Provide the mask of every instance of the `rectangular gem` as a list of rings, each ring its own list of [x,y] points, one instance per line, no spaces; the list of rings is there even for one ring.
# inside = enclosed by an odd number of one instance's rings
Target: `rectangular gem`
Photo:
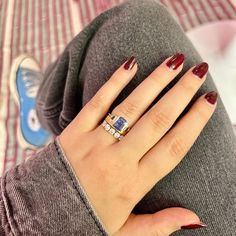
[[[119,119],[112,125],[119,131],[123,131],[122,130],[126,124],[127,123],[125,119],[121,117],[117,118]]]

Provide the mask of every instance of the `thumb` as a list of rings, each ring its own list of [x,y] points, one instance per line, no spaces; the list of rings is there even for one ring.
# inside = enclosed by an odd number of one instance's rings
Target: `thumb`
[[[132,236],[130,235],[140,236],[147,235],[145,236],[154,235],[163,236],[167,236],[173,233],[178,230],[183,229],[195,229],[199,228],[206,227],[206,225],[200,222],[199,217],[193,212],[189,210],[182,208],[168,208],[153,214],[137,215],[131,214],[128,219],[119,232],[116,236]]]

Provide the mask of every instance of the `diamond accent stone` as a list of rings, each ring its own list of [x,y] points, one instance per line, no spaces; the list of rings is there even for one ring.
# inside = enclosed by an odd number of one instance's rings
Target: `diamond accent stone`
[[[104,126],[108,123],[104,120],[102,124],[103,127],[106,127]]]
[[[108,124],[106,124],[105,129],[106,130],[108,131],[110,129],[110,125]]]
[[[115,129],[111,128],[109,131],[112,135],[116,132]]]
[[[120,137],[120,133],[116,132],[114,135],[115,138],[119,138]]]

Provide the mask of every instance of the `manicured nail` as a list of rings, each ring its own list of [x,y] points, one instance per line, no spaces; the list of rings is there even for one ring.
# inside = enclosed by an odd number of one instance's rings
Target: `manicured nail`
[[[133,56],[131,57],[130,57],[124,65],[124,69],[127,70],[131,70],[133,68],[137,61],[135,57]]]
[[[181,227],[181,229],[197,229],[207,227],[207,225],[203,223],[198,223],[200,224],[191,224],[184,226]]]
[[[206,74],[208,71],[208,69],[209,67],[207,63],[204,62],[198,65],[192,70],[193,74],[194,74],[200,78],[203,78]]]
[[[169,60],[168,61],[166,64],[170,69],[175,70],[183,63],[185,58],[184,55],[184,54],[179,53],[175,55]]]
[[[205,95],[205,99],[211,104],[214,105],[216,103],[218,95],[216,92],[212,91],[213,92],[210,92]]]

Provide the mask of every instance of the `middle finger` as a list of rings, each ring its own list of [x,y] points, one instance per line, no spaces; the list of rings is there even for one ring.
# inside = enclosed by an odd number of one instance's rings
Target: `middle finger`
[[[111,112],[112,115],[122,116],[128,121],[129,127],[132,127],[150,105],[153,101],[160,93],[178,74],[182,70],[183,66],[184,58],[184,54],[178,53],[173,56],[168,58],[151,73],[143,82],[132,91],[130,95]],[[112,144],[116,142],[113,136],[108,135],[108,139],[105,139],[106,144]],[[98,130],[99,132],[104,133],[103,127],[99,125]]]
[[[206,78],[206,74],[208,70],[208,63],[201,63],[188,71],[176,84],[176,85],[165,94],[148,112],[143,115],[121,141],[115,144],[117,148],[124,151],[124,153],[130,153],[130,149],[134,157],[135,155],[139,159],[155,145],[165,134],[171,127],[182,112],[188,104],[194,95],[204,82]]]
[[[168,58],[151,73],[140,85],[135,88],[129,96],[112,111],[112,115],[113,114],[125,117],[129,123],[129,126],[132,127],[135,123],[141,116],[143,113],[164,88],[171,82],[183,68],[184,55],[179,53],[172,57]]]

